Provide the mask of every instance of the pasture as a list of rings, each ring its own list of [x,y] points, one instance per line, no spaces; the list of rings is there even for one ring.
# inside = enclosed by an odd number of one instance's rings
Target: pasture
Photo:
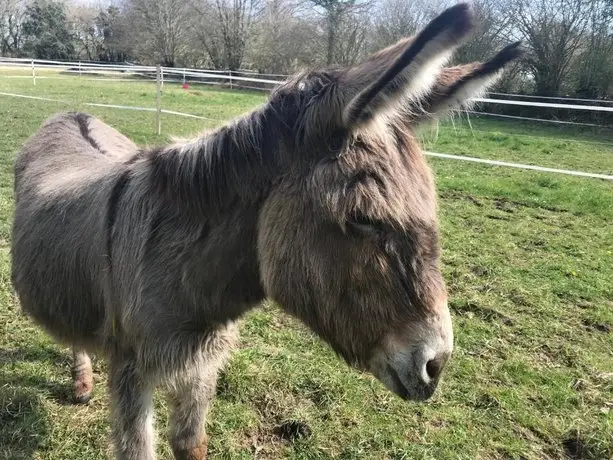
[[[613,182],[430,158],[437,182],[442,233],[444,273],[448,286],[455,331],[456,350],[434,399],[424,404],[402,402],[371,377],[349,369],[320,340],[273,305],[264,305],[241,320],[241,344],[221,378],[208,427],[211,459],[400,459],[613,458]],[[13,162],[15,152],[49,115],[61,110],[84,110],[101,118],[142,145],[157,145],[172,136],[190,136],[242,113],[263,102],[263,93],[165,85],[162,108],[204,116],[208,121],[163,114],[161,137],[154,134],[154,113],[80,106],[78,101],[155,107],[154,83],[97,81],[81,78],[46,79],[4,78],[0,71],[0,91],[60,99],[70,104],[0,96],[0,435],[0,459],[107,459],[109,430],[104,361],[94,359],[96,386],[92,401],[86,406],[70,405],[70,355],[21,314],[12,294],[10,279],[10,235],[13,206]],[[472,130],[464,120],[441,124],[436,135],[429,126],[420,134],[428,150],[613,175],[613,129],[562,127],[471,118]],[[156,399],[159,457],[170,458],[170,449],[164,438],[167,427],[166,401],[160,394]]]

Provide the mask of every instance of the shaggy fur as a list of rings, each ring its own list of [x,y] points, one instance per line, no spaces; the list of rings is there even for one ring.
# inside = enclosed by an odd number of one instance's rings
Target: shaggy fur
[[[24,146],[14,166],[16,206],[12,245],[12,279],[24,311],[58,340],[74,348],[75,400],[86,403],[92,390],[91,364],[86,351],[100,351],[108,358],[114,445],[119,459],[154,459],[152,392],[158,385],[167,389],[172,407],[170,442],[176,459],[205,459],[206,451],[205,421],[218,374],[236,339],[235,320],[267,296],[307,324],[350,364],[373,372],[394,391],[405,398],[422,399],[432,394],[451,351],[445,288],[439,268],[439,247],[435,192],[431,173],[411,131],[425,117],[422,107],[457,107],[470,95],[465,88],[480,90],[507,61],[484,65],[487,71],[470,73],[444,69],[432,94],[443,60],[471,29],[472,13],[464,5],[434,21],[416,40],[405,40],[354,67],[302,74],[273,92],[264,107],[196,140],[155,149],[140,149],[112,128],[83,113],[64,113],[50,118]],[[441,343],[441,352],[418,364],[415,358],[427,344]]]

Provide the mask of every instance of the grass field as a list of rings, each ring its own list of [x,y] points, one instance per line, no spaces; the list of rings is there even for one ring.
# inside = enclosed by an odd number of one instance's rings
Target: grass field
[[[457,348],[442,384],[433,400],[425,404],[402,402],[371,377],[346,368],[313,334],[269,304],[241,320],[242,342],[222,377],[209,422],[210,459],[286,459],[511,459],[613,458],[613,182],[526,171],[431,158],[439,192],[445,275],[449,287]],[[83,109],[100,117],[141,144],[161,144],[169,135],[186,136],[211,127],[264,101],[264,94],[166,86],[162,107],[215,119],[206,121],[163,115],[163,137],[154,136],[154,114],[79,106],[83,101],[155,107],[153,84],[80,80],[39,79],[35,88],[29,79],[5,79],[0,75],[0,91],[41,96],[71,101],[71,105],[0,96],[0,327],[0,459],[107,459],[109,430],[104,361],[95,359],[96,386],[94,399],[86,406],[70,405],[69,351],[58,346],[21,314],[11,294],[9,241],[13,207],[13,156],[25,139],[52,113],[68,109]],[[473,131],[460,119],[440,125],[437,138],[429,127],[420,133],[428,150],[613,174],[613,129],[596,131],[472,119]],[[160,458],[171,458],[166,438],[167,411],[162,395],[156,398]]]

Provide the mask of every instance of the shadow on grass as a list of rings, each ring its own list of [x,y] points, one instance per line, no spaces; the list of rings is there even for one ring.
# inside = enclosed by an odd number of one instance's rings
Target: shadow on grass
[[[0,377],[0,458],[7,459],[31,459],[35,457],[35,453],[44,443],[49,432],[48,416],[42,404],[41,398],[36,389],[25,387],[15,387],[11,385],[6,385]]]
[[[39,346],[0,350],[0,459],[30,459],[35,457],[35,453],[44,445],[49,433],[49,416],[45,408],[45,400],[48,399],[62,405],[71,403],[71,390],[69,386],[46,378],[47,372],[41,372],[41,367],[30,366],[25,369],[19,365],[25,363],[41,363],[41,366],[50,366],[61,378],[61,373],[66,372],[68,356],[49,346]]]
[[[71,384],[66,384],[45,378],[33,368],[29,371],[15,369],[14,365],[21,363],[40,363],[53,368],[53,375],[62,379],[65,375],[69,375],[69,359],[68,355],[51,346],[44,346],[40,346],[0,350],[0,388],[20,388],[34,390],[41,395],[46,396],[61,405],[72,404],[71,396],[72,392]]]

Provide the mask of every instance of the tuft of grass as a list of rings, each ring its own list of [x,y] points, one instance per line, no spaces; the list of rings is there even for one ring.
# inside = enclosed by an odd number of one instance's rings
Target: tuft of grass
[[[566,458],[613,458],[613,184],[603,181],[435,159],[431,160],[439,190],[444,270],[455,327],[456,350],[441,386],[430,403],[403,403],[369,376],[349,369],[312,333],[269,303],[247,315],[241,322],[241,344],[222,376],[208,425],[211,459],[287,458],[296,459]],[[86,407],[69,405],[70,355],[21,314],[11,291],[9,243],[13,209],[12,170],[15,152],[49,115],[61,110],[88,110],[142,144],[156,145],[167,140],[169,135],[190,136],[263,103],[262,93],[227,91],[202,87],[186,91],[175,85],[165,85],[162,107],[214,118],[213,122],[163,115],[163,136],[154,136],[154,116],[150,113],[83,107],[82,102],[154,106],[154,85],[146,82],[104,82],[81,79],[39,79],[35,88],[29,79],[0,79],[0,91],[53,97],[71,102],[61,104],[3,97],[0,112],[5,128],[0,134],[0,459],[101,459],[110,456],[105,361],[94,359],[96,386],[94,398]],[[422,132],[429,150],[607,173],[613,172],[613,146],[607,146],[613,133],[565,129],[564,133],[540,126],[473,120],[473,133],[456,120],[454,125],[442,124],[437,142]],[[172,457],[165,436],[169,414],[163,395],[156,395],[159,458]]]

